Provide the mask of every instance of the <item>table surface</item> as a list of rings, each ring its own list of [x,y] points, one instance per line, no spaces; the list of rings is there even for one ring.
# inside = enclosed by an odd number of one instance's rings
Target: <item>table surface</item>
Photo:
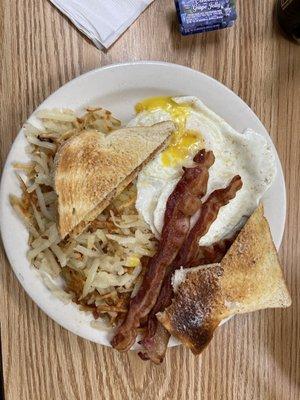
[[[288,210],[285,234],[280,253],[287,283],[294,303],[288,310],[268,310],[234,318],[217,332],[209,348],[199,357],[195,357],[187,350],[181,347],[169,349],[164,363],[159,367],[140,360],[135,353],[120,354],[113,350],[90,343],[68,332],[49,319],[27,296],[15,277],[2,251],[1,254],[0,285],[0,306],[5,400],[116,399],[172,399],[177,400],[196,399],[291,400],[300,398],[300,289],[299,193],[300,149],[300,47],[286,40],[280,33],[273,14],[274,0],[238,0],[239,17],[235,26],[227,30],[188,37],[179,36],[172,0],[156,0],[117,42],[114,46],[105,53],[98,50],[61,14],[47,0],[2,0],[0,4],[1,92],[0,100],[1,148],[1,166],[4,162],[11,145],[22,124],[32,112],[47,96],[69,80],[89,70],[112,63],[137,60],[162,60],[186,65],[210,75],[225,84],[249,104],[267,128],[277,148],[285,172],[288,198]]]

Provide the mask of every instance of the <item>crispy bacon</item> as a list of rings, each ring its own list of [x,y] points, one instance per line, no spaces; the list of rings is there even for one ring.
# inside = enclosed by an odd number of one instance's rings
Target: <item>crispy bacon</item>
[[[137,294],[131,301],[128,312],[123,322],[118,328],[115,336],[112,341],[112,346],[120,351],[126,351],[132,346],[136,338],[138,329],[142,320],[146,317],[153,307],[158,297],[165,274],[168,269],[175,259],[187,236],[190,226],[190,216],[194,214],[201,206],[201,197],[207,192],[208,170],[214,162],[214,157],[213,152],[202,150],[195,156],[196,166],[191,168],[184,168],[184,172],[182,177],[169,197],[166,206],[166,210],[164,218],[164,224],[158,249],[156,254],[150,261],[141,286]]]
[[[175,270],[181,267],[185,268],[195,266],[213,263],[220,262],[235,239],[236,235],[230,239],[226,239],[207,247],[198,245],[200,238],[206,234],[212,224],[216,219],[220,208],[228,204],[230,200],[234,198],[237,192],[242,186],[242,181],[239,176],[235,176],[230,183],[227,188],[216,190],[211,194],[203,205],[197,222],[190,232],[168,273],[165,277],[161,290],[156,303],[149,315],[146,334],[141,343],[147,350],[138,354],[144,359],[151,359],[154,363],[159,363],[163,360],[170,336],[157,320],[156,315],[158,312],[162,311],[171,304],[173,293],[171,278]]]
[[[193,258],[197,253],[199,246],[199,241],[208,231],[213,222],[215,221],[218,215],[220,208],[228,204],[235,197],[237,192],[242,188],[242,182],[241,177],[236,175],[225,189],[220,189],[213,191],[203,205],[200,215],[196,223],[190,232],[187,239],[181,249],[180,253],[176,260],[177,267],[188,265]]]

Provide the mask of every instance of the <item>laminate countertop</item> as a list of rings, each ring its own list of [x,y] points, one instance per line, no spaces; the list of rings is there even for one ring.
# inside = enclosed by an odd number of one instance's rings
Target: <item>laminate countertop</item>
[[[219,329],[209,348],[198,358],[182,347],[169,349],[164,363],[158,367],[142,361],[132,352],[125,354],[86,341],[64,330],[44,314],[25,293],[13,273],[3,251],[1,252],[0,287],[0,302],[3,380],[5,400],[60,400],[107,399],[185,400],[190,399],[225,400],[298,400],[300,396],[300,244],[299,232],[300,170],[300,47],[282,36],[274,15],[274,0],[238,0],[238,19],[234,27],[226,30],[186,37],[180,36],[176,20],[174,2],[170,0],[155,0],[152,4],[109,50],[104,52],[97,49],[47,0],[1,0],[0,5],[1,92],[0,101],[0,123],[1,163],[2,167],[14,139],[25,120],[47,96],[69,80],[89,70],[113,63],[140,60],[160,60],[186,65],[216,78],[235,92],[252,108],[269,131],[279,154],[285,175],[287,192],[287,216],[285,233],[280,252],[280,256],[293,304],[288,310],[268,310],[236,317]]]

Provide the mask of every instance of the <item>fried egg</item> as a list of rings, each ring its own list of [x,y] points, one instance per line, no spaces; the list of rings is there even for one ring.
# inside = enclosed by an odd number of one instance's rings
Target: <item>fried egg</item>
[[[207,234],[200,239],[199,245],[206,246],[231,235],[241,227],[247,217],[252,214],[266,190],[271,186],[276,174],[275,157],[269,144],[265,138],[252,130],[248,129],[241,134],[232,128],[229,124],[207,107],[197,97],[158,97],[144,100],[136,105],[137,116],[130,122],[128,126],[151,125],[162,121],[171,120],[177,125],[177,131],[172,135],[170,146],[144,167],[138,176],[136,208],[150,227],[155,236],[159,238],[162,230],[167,200],[182,175],[182,166],[193,166],[193,157],[200,149],[212,150],[215,156],[215,162],[209,171],[208,189],[204,201],[214,190],[226,187],[234,175],[240,175],[243,182],[243,187],[229,204],[221,208],[217,219],[211,226]],[[197,214],[192,220],[192,224],[196,220]]]

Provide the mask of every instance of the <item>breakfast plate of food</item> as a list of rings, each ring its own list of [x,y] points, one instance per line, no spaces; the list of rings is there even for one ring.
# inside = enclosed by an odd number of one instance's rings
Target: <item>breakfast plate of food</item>
[[[254,113],[238,96],[220,83],[204,74],[179,65],[156,62],[137,62],[110,66],[87,73],[66,84],[42,103],[24,125],[11,148],[2,176],[0,204],[1,234],[9,261],[22,286],[38,306],[61,326],[86,339],[124,351],[137,348],[141,358],[160,364],[164,358],[167,347],[181,342],[198,355],[207,345],[218,326],[234,315],[272,307],[288,307],[291,302],[277,254],[283,235],[286,207],[284,178],[276,150],[266,130]]]

